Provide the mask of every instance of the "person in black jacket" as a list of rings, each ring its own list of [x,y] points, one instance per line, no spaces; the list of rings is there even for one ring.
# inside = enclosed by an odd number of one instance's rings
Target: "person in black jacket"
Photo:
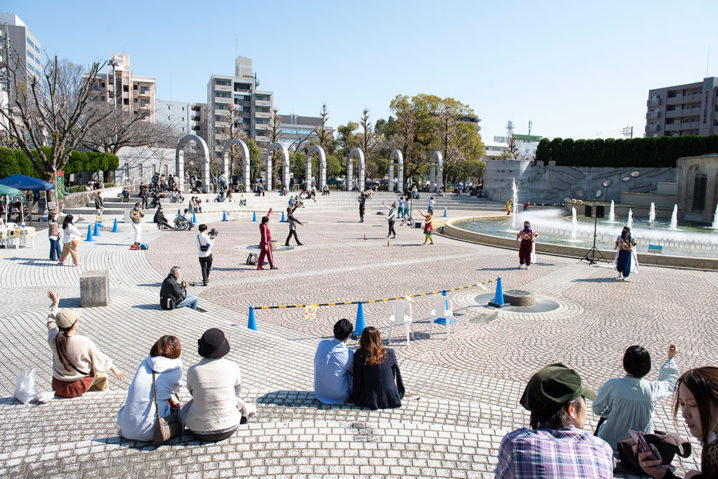
[[[159,205],[154,216],[154,221],[157,225],[158,229],[161,229],[163,226],[170,229],[175,229],[168,222],[163,212],[163,208]]]
[[[188,295],[186,291],[187,283],[181,280],[181,268],[178,266],[173,266],[170,271],[169,275],[165,279],[162,284],[160,294],[160,304],[163,309],[172,309],[186,307],[197,310],[198,297],[192,295]]]
[[[402,398],[405,391],[397,360],[393,349],[384,348],[379,331],[373,327],[368,327],[363,330],[360,340],[359,348],[354,355],[353,370],[353,386],[351,400],[355,405],[369,408],[374,410],[380,409],[400,407]]]

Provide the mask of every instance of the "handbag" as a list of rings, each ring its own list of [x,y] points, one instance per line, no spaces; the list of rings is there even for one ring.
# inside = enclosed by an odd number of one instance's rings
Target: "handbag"
[[[676,454],[683,458],[689,457],[692,451],[691,445],[689,441],[675,434],[669,434],[655,430],[653,434],[645,434],[644,436],[648,445],[654,445],[658,451],[662,460],[662,465],[670,465],[673,459]],[[633,452],[634,440],[631,438],[617,442],[617,447],[620,460],[624,468],[638,473],[645,474],[639,464],[637,454]]]
[[[155,415],[156,421],[153,430],[153,436],[152,443],[156,445],[160,445],[168,440],[181,434],[183,429],[177,413],[173,411],[169,416],[160,418],[159,412],[155,374],[152,370],[153,388],[153,394],[155,406]]]

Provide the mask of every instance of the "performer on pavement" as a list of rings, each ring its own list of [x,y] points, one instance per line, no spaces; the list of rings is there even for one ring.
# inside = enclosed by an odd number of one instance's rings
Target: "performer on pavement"
[[[531,261],[531,256],[533,249],[533,243],[538,234],[531,229],[529,221],[525,221],[523,230],[522,230],[517,233],[517,240],[520,239],[519,256],[520,261],[519,270],[525,263],[526,269],[530,269]]]
[[[304,245],[299,241],[296,230],[296,224],[304,225],[304,224],[292,215],[298,206],[298,201],[294,207],[287,207],[287,219],[289,227],[289,233],[287,237],[285,242],[285,246],[289,246],[289,241],[292,236],[294,236],[298,246]]]
[[[424,214],[419,211],[420,215],[424,216],[425,220],[424,229],[425,240],[422,246],[426,244],[428,240],[432,245],[434,244],[433,237],[433,216],[430,214]]]
[[[271,216],[272,209],[270,208],[266,216],[262,217],[260,227],[259,225],[260,235],[260,254],[258,260],[258,270],[262,270],[265,257],[267,258],[271,269],[278,269],[273,262],[273,258],[271,240],[271,234],[268,225],[270,214]]]
[[[618,279],[626,280],[632,271],[632,265],[633,267],[633,272],[638,273],[638,263],[635,255],[634,248],[637,243],[630,233],[630,227],[624,226],[621,234],[616,241],[617,255],[614,264],[618,272]]]

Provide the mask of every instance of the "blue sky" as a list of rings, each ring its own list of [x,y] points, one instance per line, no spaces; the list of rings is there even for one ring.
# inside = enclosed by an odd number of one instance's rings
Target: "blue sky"
[[[279,113],[317,115],[323,103],[327,103],[332,126],[358,120],[365,106],[373,119],[388,117],[390,100],[398,94],[427,93],[450,96],[470,105],[481,119],[483,138],[505,134],[506,121],[513,120],[517,133],[526,133],[528,120],[534,121],[532,133],[549,137],[619,137],[624,126],[632,125],[637,136],[643,136],[648,89],[698,81],[705,77],[709,59],[709,76],[718,76],[718,2],[712,0],[684,2],[656,1],[492,1],[285,1],[126,1],[118,2],[3,0],[0,10],[18,14],[42,44],[45,53],[83,64],[109,57],[113,52],[130,54],[132,69],[136,75],[157,77],[158,99],[206,101],[206,85],[211,74],[233,74],[235,54],[251,57],[263,89],[272,90]]]

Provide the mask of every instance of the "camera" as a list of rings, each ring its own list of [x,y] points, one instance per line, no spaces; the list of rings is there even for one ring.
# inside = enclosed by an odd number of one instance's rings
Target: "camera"
[[[208,233],[209,236],[214,239],[218,234],[219,232],[214,228],[212,228]]]

